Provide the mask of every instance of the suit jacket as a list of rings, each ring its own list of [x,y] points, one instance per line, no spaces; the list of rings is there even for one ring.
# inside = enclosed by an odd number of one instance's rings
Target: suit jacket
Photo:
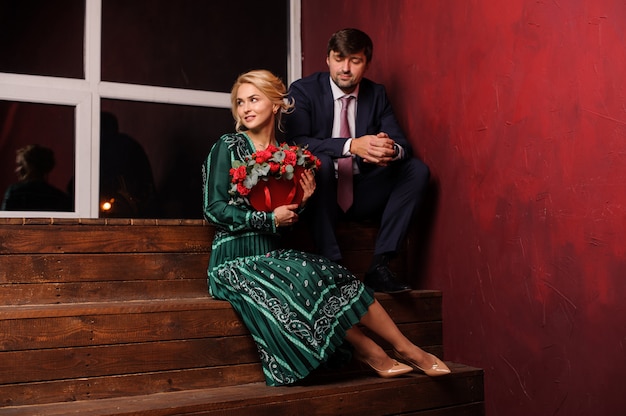
[[[334,105],[332,91],[330,85],[330,76],[328,72],[319,72],[296,81],[290,86],[289,95],[294,101],[295,107],[293,112],[285,116],[286,139],[301,145],[306,144],[313,153],[324,153],[334,158],[341,157],[343,148],[347,138],[332,138],[333,115]],[[404,159],[412,156],[411,147],[396,119],[386,93],[384,86],[364,78],[360,82],[357,105],[355,129],[355,137],[370,134],[376,135],[381,132],[385,132],[397,143],[404,148]]]

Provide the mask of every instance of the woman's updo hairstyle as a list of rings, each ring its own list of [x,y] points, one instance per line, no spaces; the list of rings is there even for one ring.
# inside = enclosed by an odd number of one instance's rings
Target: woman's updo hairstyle
[[[247,83],[253,85],[261,91],[273,104],[278,106],[280,110],[276,115],[276,119],[279,130],[283,132],[282,119],[282,114],[291,112],[294,106],[293,101],[287,100],[287,90],[285,85],[280,78],[276,76],[271,72],[267,70],[253,70],[240,75],[235,82],[231,90],[231,110],[236,123],[235,128],[237,132],[245,130],[240,118],[237,113],[237,93],[240,86]]]

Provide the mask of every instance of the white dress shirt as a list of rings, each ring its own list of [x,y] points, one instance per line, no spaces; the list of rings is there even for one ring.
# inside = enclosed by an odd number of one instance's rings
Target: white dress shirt
[[[334,101],[334,113],[332,133],[332,137],[339,137],[340,127],[340,114],[342,109],[342,105],[340,99],[345,96],[353,96],[355,99],[348,101],[348,113],[347,115],[351,136],[344,145],[342,154],[345,156],[352,156],[349,150],[350,148],[352,138],[355,134],[356,115],[358,98],[359,86],[350,94],[346,94],[336,85],[332,79],[330,79],[330,83]],[[359,173],[358,165],[355,162],[353,157],[353,169],[355,175]],[[335,160],[335,171],[337,167],[337,163]]]
[[[352,139],[355,135],[355,131],[357,107],[359,88],[359,84],[352,93],[346,94],[337,86],[330,77],[329,80],[334,101],[334,113],[332,133],[332,137],[339,137],[340,127],[340,114],[342,109],[342,105],[340,99],[345,96],[353,96],[355,99],[348,101],[348,120],[351,136],[344,145],[342,155],[347,156],[354,156],[349,151]],[[404,151],[401,145],[395,144],[395,145],[398,150],[398,155],[392,159],[397,160],[403,157]],[[357,163],[353,157],[353,170],[354,174],[360,173]],[[337,169],[337,163],[335,160],[335,173]]]

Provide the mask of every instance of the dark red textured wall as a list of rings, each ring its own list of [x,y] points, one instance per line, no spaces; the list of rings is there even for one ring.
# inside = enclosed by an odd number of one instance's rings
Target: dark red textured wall
[[[302,0],[303,75],[325,68],[325,42],[334,30],[350,26],[363,29],[375,40],[374,58],[367,76],[386,85],[396,113],[421,158],[431,167],[437,196],[421,287],[441,289],[444,293],[444,339],[446,359],[484,368],[487,415],[622,415],[626,406],[622,377],[626,353],[626,191],[626,2],[615,0],[538,1],[534,0],[442,0],[436,1]]]

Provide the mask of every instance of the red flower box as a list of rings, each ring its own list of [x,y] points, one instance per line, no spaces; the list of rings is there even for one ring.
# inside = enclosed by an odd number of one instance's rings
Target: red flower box
[[[278,206],[293,204],[300,204],[303,197],[303,191],[299,181],[304,170],[303,167],[297,166],[294,171],[293,179],[289,180],[283,178],[269,177],[265,180],[259,181],[250,191],[248,195],[248,199],[253,207],[258,211],[272,212]]]
[[[301,204],[304,193],[300,185],[300,179],[306,169],[315,170],[319,168],[321,161],[304,148],[297,146],[290,146],[284,143],[279,146],[270,145],[266,149],[255,152],[241,160],[233,160],[230,170],[231,182],[231,188],[229,192],[235,199],[236,203],[247,200],[249,204],[258,211],[270,212],[279,206],[291,204]]]

